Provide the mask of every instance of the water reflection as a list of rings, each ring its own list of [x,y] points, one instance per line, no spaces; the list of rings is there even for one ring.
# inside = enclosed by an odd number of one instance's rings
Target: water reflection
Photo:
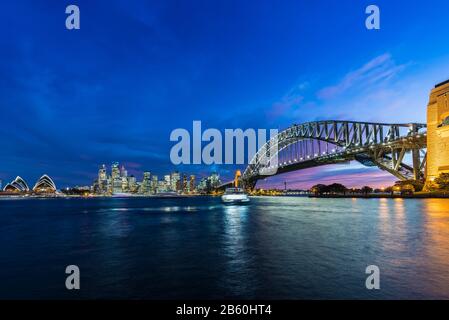
[[[432,263],[435,268],[443,268],[449,271],[449,200],[445,199],[429,199],[424,202],[425,221],[424,228],[425,226],[426,252],[430,260],[431,258]],[[447,278],[447,283],[449,283],[449,278]]]
[[[246,230],[248,214],[249,211],[248,206],[243,206],[233,205],[231,206],[224,206],[224,220],[223,253],[226,257],[225,262],[225,274],[229,275],[222,279],[223,286],[232,292],[232,296],[237,296],[243,292],[247,292],[252,290],[249,277],[251,277],[251,272],[247,271],[251,268],[250,258],[248,255],[248,234]],[[242,281],[242,278],[246,278],[246,281]],[[243,273],[247,276],[242,277]]]
[[[404,218],[405,208],[404,201],[405,200],[400,198],[396,198],[392,201],[394,201],[394,207],[396,215],[396,218],[400,218],[400,219]]]
[[[247,206],[237,206],[225,206],[224,209],[225,213],[224,218],[224,230],[226,246],[227,253],[232,257],[242,249],[242,241],[244,237],[244,229],[247,218],[248,210]]]
[[[388,236],[391,230],[390,211],[389,200],[385,198],[380,198],[379,201],[378,212],[379,210],[379,230],[381,235],[384,236]]]
[[[89,288],[81,291],[81,297],[102,298],[150,298],[164,297],[184,299],[207,298],[311,299],[322,298],[340,299],[349,298],[449,298],[449,199],[326,199],[286,197],[254,197],[249,206],[223,206],[218,198],[201,197],[175,200],[131,199],[122,202],[98,199],[65,201],[6,201],[1,204],[5,208],[0,216],[0,240],[7,244],[0,251],[1,270],[0,281],[5,289],[0,291],[0,298],[64,297],[68,292],[61,285],[60,273],[34,266],[52,266],[60,271],[69,263],[79,264],[88,280]],[[375,293],[364,288],[365,267],[370,264],[377,264],[381,270],[381,290]],[[37,290],[29,292],[30,283]]]

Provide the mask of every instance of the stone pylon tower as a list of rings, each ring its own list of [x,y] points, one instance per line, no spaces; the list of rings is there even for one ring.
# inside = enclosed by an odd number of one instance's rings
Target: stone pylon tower
[[[431,182],[442,173],[449,172],[449,80],[435,86],[435,87],[431,92],[427,112],[427,156],[426,179],[427,184]]]

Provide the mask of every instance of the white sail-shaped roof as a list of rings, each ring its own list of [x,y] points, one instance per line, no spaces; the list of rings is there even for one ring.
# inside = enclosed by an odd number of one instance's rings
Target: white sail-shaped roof
[[[24,179],[23,179],[19,176],[17,176],[15,180],[14,180],[8,184],[3,188],[3,191],[7,191],[8,188],[8,190],[15,189],[16,191],[23,192],[27,192],[30,190],[27,184]]]
[[[37,191],[43,189],[50,189],[54,191],[56,191],[56,186],[52,179],[47,175],[45,173],[36,183],[34,187],[33,186],[33,191]]]

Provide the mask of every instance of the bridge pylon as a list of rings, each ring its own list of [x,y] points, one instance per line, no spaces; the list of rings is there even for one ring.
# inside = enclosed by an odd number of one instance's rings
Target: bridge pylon
[[[436,85],[430,94],[427,110],[427,157],[426,180],[426,190],[441,173],[449,173],[449,80],[440,84]]]

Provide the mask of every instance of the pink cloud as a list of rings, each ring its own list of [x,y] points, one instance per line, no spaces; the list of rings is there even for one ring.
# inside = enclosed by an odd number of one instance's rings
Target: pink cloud
[[[315,185],[320,183],[323,184],[342,183],[349,188],[356,188],[368,185],[375,188],[387,187],[393,185],[397,178],[386,172],[376,169],[363,169],[365,168],[351,169],[350,165],[347,169],[342,169],[335,166],[324,166],[297,171],[277,176],[270,177],[265,180],[258,181],[257,188],[275,188],[284,189],[284,181],[287,182],[287,188],[294,189],[308,189]],[[338,170],[332,170],[338,168]]]

